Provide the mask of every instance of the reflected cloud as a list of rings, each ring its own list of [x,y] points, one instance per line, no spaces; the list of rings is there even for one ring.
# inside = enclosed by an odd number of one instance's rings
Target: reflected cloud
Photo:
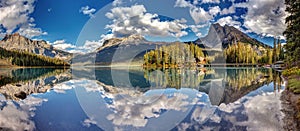
[[[186,109],[185,107],[190,104],[187,100],[188,96],[184,94],[175,93],[172,97],[168,97],[167,95],[155,96],[140,96],[136,97],[128,96],[119,96],[119,94],[112,96],[115,98],[113,103],[112,106],[108,106],[114,110],[114,113],[107,116],[107,119],[112,121],[114,125],[121,126],[130,125],[136,127],[144,127],[147,123],[148,119],[152,118],[156,118],[158,117],[165,111],[171,110],[182,111],[184,112]],[[152,99],[156,99],[156,101],[148,103],[148,102],[154,100]],[[120,97],[124,97],[122,98],[120,100]]]
[[[279,130],[283,130],[281,125],[282,121],[283,115],[281,111],[280,95],[275,95],[272,93],[264,93],[264,94],[256,96],[246,102],[245,103],[245,111],[248,117],[248,121],[242,122],[238,124],[240,125],[249,127],[246,129],[254,131],[259,130],[274,130],[272,131]]]
[[[191,118],[184,121],[175,128],[181,130],[189,129],[190,130],[208,130],[206,129],[213,130],[248,130],[252,131],[261,130],[274,130],[272,131],[282,130],[282,122],[283,114],[281,111],[280,95],[266,91],[272,86],[265,86],[259,89],[265,93],[259,93],[253,96],[251,93],[245,96],[233,103],[227,104],[222,104],[217,107],[213,107],[209,104],[205,105],[201,104],[202,105],[197,105],[193,111]],[[213,108],[217,108],[213,115],[209,116],[207,121],[203,121],[207,113],[205,110],[209,111],[215,109]]]
[[[26,100],[18,101],[20,102],[15,102],[10,100],[8,101],[2,100],[3,96],[0,95],[0,105],[1,109],[0,114],[0,127],[4,129],[5,130],[26,130],[30,131],[35,130],[35,126],[34,122],[30,118],[34,116],[34,111],[36,110],[36,106],[40,106],[44,101],[48,101],[46,99],[36,98],[32,96],[29,96]]]
[[[25,69],[10,70],[8,71],[12,74],[4,77],[4,79],[0,79],[0,93],[4,95],[6,99],[10,99],[18,101],[21,100],[25,99],[31,94],[40,93],[44,93],[50,90],[55,85],[62,82],[67,81],[71,79],[71,75],[69,71],[68,70],[58,69],[54,69],[34,68],[27,68]],[[6,81],[7,78],[10,81]]]
[[[96,125],[97,123],[97,122],[91,119],[85,119],[82,124],[84,125],[82,126],[89,127],[93,124]]]

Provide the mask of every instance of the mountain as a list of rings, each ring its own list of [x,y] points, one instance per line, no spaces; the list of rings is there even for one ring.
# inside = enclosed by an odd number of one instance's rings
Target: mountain
[[[143,36],[137,35],[131,35],[131,36],[120,38],[112,38],[105,41],[104,41],[103,45],[94,51],[94,52],[82,55],[77,55],[73,58],[72,63],[72,64],[87,65],[93,64],[100,65],[109,65],[113,63],[122,63],[124,64],[130,62],[142,63],[143,57],[143,56],[146,52],[150,50],[154,50],[157,46],[172,44],[173,43],[161,42],[155,42],[147,41]]]
[[[143,58],[144,54],[148,51],[153,50],[160,46],[165,45],[169,45],[177,43],[188,44],[192,42],[185,42],[186,43],[178,42],[154,42],[148,41],[140,35],[133,35],[128,37],[120,38],[112,38],[105,41],[102,46],[95,50],[95,52],[83,55],[79,55],[75,56],[73,60],[73,64],[88,65],[110,65],[113,63],[118,64],[122,63],[123,64],[131,62],[138,64],[143,64]],[[220,53],[220,50],[212,50],[215,49],[222,49],[226,48],[231,44],[238,42],[242,42],[247,44],[251,44],[255,50],[257,50],[258,54],[261,54],[261,49],[263,50],[266,48],[271,48],[270,46],[250,37],[246,34],[232,26],[227,26],[229,25],[222,26],[219,24],[212,24],[206,37],[200,38],[195,41],[191,41],[196,44],[200,47],[207,50],[203,50],[204,54],[212,56]]]
[[[112,38],[104,41],[103,45],[97,49],[98,51],[103,49],[106,48],[114,46],[121,44],[138,44],[147,42],[147,41],[143,36],[139,35],[132,35],[127,37],[121,38]]]
[[[265,44],[257,40],[250,37],[246,34],[232,26],[224,25],[226,26],[221,26],[220,24],[216,23],[217,24],[212,24],[207,35],[205,37],[197,39],[195,42],[197,44],[201,46],[203,46],[207,48],[218,48],[223,47],[221,48],[226,48],[231,44],[238,42],[249,43],[249,44],[259,46],[257,47],[271,48],[271,46]]]
[[[53,58],[57,58],[63,60],[67,60],[71,58],[71,54],[67,52],[56,49],[51,45],[46,42],[47,41],[41,40],[32,40],[23,36],[22,36],[18,33],[14,33],[16,34],[7,34],[0,42],[0,47],[7,50],[12,51],[27,52],[31,53],[45,56]]]

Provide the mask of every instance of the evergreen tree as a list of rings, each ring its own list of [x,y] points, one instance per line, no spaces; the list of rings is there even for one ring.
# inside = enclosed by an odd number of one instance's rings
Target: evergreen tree
[[[298,62],[300,59],[300,34],[299,30],[300,22],[299,15],[300,17],[300,0],[285,0],[286,7],[286,11],[290,14],[289,15],[286,19],[287,28],[284,33],[287,39],[287,43],[284,47],[286,51],[286,61],[290,62],[288,63]]]

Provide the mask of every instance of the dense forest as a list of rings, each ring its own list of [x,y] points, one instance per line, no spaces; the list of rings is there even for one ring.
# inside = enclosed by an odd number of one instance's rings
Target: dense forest
[[[278,40],[274,39],[274,48],[267,48],[251,46],[251,45],[246,43],[238,42],[234,44],[230,45],[225,49],[224,50],[224,54],[226,58],[226,62],[229,63],[233,63],[252,64],[271,64],[277,61],[278,60],[283,60],[284,57],[283,48],[282,48],[280,40]]]
[[[200,47],[192,43],[188,44],[182,44],[178,42],[176,43],[171,45],[158,47],[157,46],[155,50],[152,50],[148,52],[144,55],[144,67],[165,67],[163,68],[176,67],[183,66],[183,65],[187,66],[199,64],[206,64],[205,57],[204,53]]]
[[[8,60],[11,64],[19,66],[69,66],[69,64],[62,60],[56,58],[52,58],[40,55],[38,55],[26,52],[10,51],[6,50],[2,48],[0,48],[0,59],[4,59]]]
[[[300,1],[298,0],[285,0],[286,7],[286,11],[290,14],[289,15],[286,19],[287,28],[284,34],[286,36],[287,40],[287,44],[285,45],[286,55],[286,60],[289,64],[289,65],[293,64],[293,65],[300,61],[300,31],[299,33],[300,23]]]
[[[250,44],[241,42],[236,42],[231,44],[223,50],[223,53],[219,51],[219,53],[214,53],[214,55],[206,55],[208,54],[203,52],[207,51],[196,45],[192,43],[186,44],[182,44],[178,43],[166,46],[162,46],[148,52],[144,56],[144,67],[165,67],[163,68],[186,66],[193,66],[206,64],[213,63],[218,63],[218,57],[222,56],[223,60],[225,58],[227,63],[234,64],[247,64],[251,65],[262,64],[260,65],[267,64],[271,64],[279,60],[284,60],[284,52],[283,48],[279,39],[274,39],[274,48],[264,47],[260,47],[254,46]]]

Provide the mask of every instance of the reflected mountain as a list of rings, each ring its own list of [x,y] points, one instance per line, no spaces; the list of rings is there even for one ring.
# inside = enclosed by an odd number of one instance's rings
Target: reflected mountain
[[[20,69],[1,69],[0,76],[0,93],[7,99],[11,99],[16,100],[25,99],[28,95],[36,93],[44,93],[53,87],[54,85],[71,79],[71,75],[69,71],[69,70],[64,69],[44,68],[22,68]]]
[[[269,69],[257,68],[194,68],[146,70],[138,68],[128,69],[102,68],[85,68],[84,70],[72,69],[73,76],[76,80],[72,81],[73,85],[81,85],[76,89],[77,96],[83,108],[87,113],[89,117],[88,121],[92,121],[96,125],[104,130],[122,129],[125,130],[191,130],[230,130],[246,130],[248,127],[254,130],[258,130],[257,125],[261,124],[251,122],[257,120],[264,124],[260,128],[280,129],[280,107],[279,95],[275,94],[282,89],[280,74]],[[255,109],[257,103],[261,103],[260,110]],[[267,112],[271,106],[273,112]],[[93,109],[102,109],[100,111]],[[273,86],[272,82],[276,85]]]
[[[73,71],[74,78],[86,78],[92,80],[97,80],[99,85],[102,86],[107,91],[111,93],[116,93],[123,92],[119,90],[133,90],[138,91],[142,94],[150,90],[158,89],[175,88],[173,89],[189,88],[194,89],[209,95],[209,98],[212,105],[219,105],[222,103],[228,104],[234,102],[252,91],[256,90],[264,85],[267,85],[277,80],[277,83],[274,85],[282,83],[279,73],[272,70],[273,69],[255,68],[195,68],[189,69],[185,68],[177,69],[172,69],[144,70],[139,68],[126,70],[121,69],[103,68],[92,68],[94,69],[77,70]]]

